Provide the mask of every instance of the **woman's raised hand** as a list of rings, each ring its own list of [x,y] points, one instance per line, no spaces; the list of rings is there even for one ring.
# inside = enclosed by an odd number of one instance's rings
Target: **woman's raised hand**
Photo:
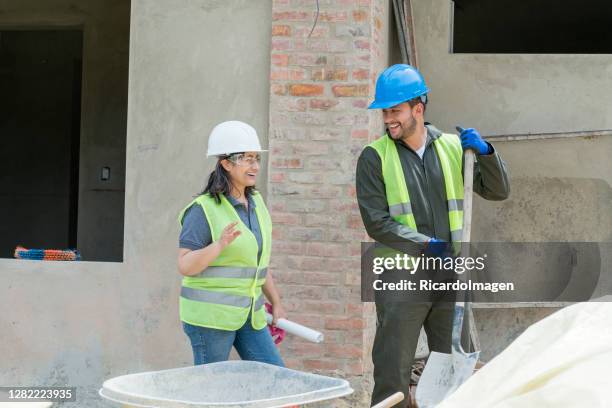
[[[226,226],[223,230],[219,239],[219,243],[222,249],[233,242],[241,233],[242,231],[234,229],[239,222],[232,222]]]

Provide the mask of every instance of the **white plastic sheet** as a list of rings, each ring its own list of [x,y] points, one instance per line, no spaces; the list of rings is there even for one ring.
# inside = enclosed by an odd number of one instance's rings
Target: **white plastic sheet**
[[[487,364],[437,408],[528,408],[532,407],[597,408],[612,407],[612,303],[608,302],[593,302],[576,304],[565,308],[534,324],[500,354]]]

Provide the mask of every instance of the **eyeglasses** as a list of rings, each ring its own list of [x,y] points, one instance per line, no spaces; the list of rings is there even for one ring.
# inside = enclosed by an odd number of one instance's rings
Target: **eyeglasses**
[[[229,155],[228,160],[239,166],[253,166],[255,163],[260,164],[261,160],[261,156],[258,154],[254,156],[247,156],[246,157],[244,153],[241,153],[237,154]]]

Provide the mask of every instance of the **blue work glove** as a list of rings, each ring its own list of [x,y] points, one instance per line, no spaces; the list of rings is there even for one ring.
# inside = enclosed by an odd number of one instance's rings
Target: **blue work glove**
[[[459,127],[456,128],[461,131],[460,137],[463,150],[472,149],[479,155],[484,155],[491,154],[493,151],[492,147],[487,142],[483,140],[479,133],[476,129],[472,128],[463,129]]]
[[[427,257],[445,258],[453,256],[453,248],[452,243],[441,240],[440,239],[432,238],[426,244],[424,251],[424,255]]]

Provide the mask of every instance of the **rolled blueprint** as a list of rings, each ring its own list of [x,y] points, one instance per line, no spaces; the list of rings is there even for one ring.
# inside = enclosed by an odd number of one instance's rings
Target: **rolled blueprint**
[[[324,335],[319,332],[291,321],[284,319],[279,319],[276,325],[279,328],[286,331],[286,332],[303,338],[309,341],[316,343],[320,343],[324,340]],[[268,324],[271,324],[273,317],[268,313],[266,313],[266,319]]]

